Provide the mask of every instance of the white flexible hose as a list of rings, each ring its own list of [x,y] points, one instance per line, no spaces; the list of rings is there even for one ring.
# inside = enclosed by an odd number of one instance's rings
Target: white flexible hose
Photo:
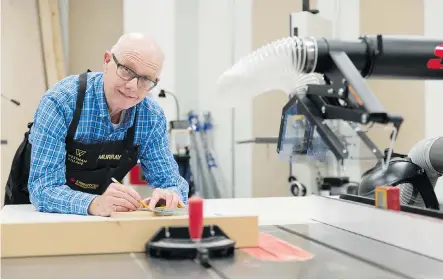
[[[219,77],[218,84],[218,94],[232,105],[246,99],[250,100],[263,93],[273,90],[280,90],[290,95],[304,92],[307,84],[324,84],[323,75],[315,73],[304,73],[307,63],[313,61],[308,61],[307,48],[303,38],[295,37],[289,37],[274,41],[258,49],[241,59]],[[314,53],[314,57],[318,54]]]

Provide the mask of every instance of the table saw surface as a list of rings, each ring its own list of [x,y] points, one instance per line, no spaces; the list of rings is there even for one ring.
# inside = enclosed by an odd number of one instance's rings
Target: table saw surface
[[[390,211],[375,208],[371,206],[330,197],[310,196],[297,197],[205,200],[205,213],[257,215],[259,219],[260,231],[268,233],[297,247],[312,254],[312,259],[301,261],[262,261],[239,249],[231,259],[211,260],[212,268],[206,269],[191,260],[170,261],[150,258],[141,253],[74,256],[60,256],[25,258],[3,258],[1,265],[1,278],[8,278],[248,278],[416,278],[443,278],[443,220],[413,214]],[[3,224],[19,219],[34,220],[58,220],[61,214],[38,213],[29,205],[5,206],[0,212],[0,219]],[[101,217],[69,216],[70,219],[108,219]]]

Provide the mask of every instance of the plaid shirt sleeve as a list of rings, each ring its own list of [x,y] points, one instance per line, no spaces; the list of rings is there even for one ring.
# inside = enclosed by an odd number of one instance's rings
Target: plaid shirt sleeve
[[[172,190],[179,194],[179,196],[184,204],[187,204],[189,189],[187,181],[180,175],[178,166],[170,150],[170,146],[167,129],[167,121],[163,112],[160,113],[157,119],[148,141],[143,149],[144,153],[139,157],[144,174],[149,185],[155,188],[160,188]]]
[[[43,97],[35,115],[33,127],[31,128],[30,140],[32,147],[28,185],[31,203],[40,211],[45,212],[54,212],[66,214],[74,214],[87,215],[90,202],[94,199],[95,195],[93,195],[73,190],[65,184],[65,138],[68,128],[64,116],[61,104],[57,104],[57,101],[48,95]]]

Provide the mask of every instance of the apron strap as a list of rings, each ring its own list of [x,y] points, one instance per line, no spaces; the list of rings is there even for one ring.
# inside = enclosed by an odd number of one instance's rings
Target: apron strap
[[[134,139],[135,129],[137,121],[137,117],[138,113],[137,106],[134,106],[134,110],[136,110],[133,124],[127,131],[125,139],[125,144],[126,148],[124,154],[124,159],[121,163],[118,169],[114,172],[113,176],[118,180],[122,180],[126,175],[137,163],[138,149],[135,150],[135,154],[132,153],[134,146]],[[113,182],[109,177],[109,184]]]
[[[137,108],[137,106],[134,107],[134,108],[136,112],[135,113],[133,125],[128,129],[126,137],[126,145],[128,148],[132,146],[134,142],[135,127],[136,127],[138,111]]]
[[[91,71],[88,68],[87,72],[80,74],[79,79],[78,94],[76,103],[76,107],[73,118],[69,127],[69,129],[66,138],[66,142],[70,142],[73,141],[75,133],[76,132],[80,117],[83,105],[87,84],[87,73]]]

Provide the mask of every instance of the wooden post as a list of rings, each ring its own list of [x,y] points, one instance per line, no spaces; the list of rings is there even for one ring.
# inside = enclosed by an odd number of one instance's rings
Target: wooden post
[[[63,51],[62,36],[59,11],[59,0],[37,0],[40,29],[46,78],[46,88],[49,88],[57,82],[65,77],[64,55]]]

